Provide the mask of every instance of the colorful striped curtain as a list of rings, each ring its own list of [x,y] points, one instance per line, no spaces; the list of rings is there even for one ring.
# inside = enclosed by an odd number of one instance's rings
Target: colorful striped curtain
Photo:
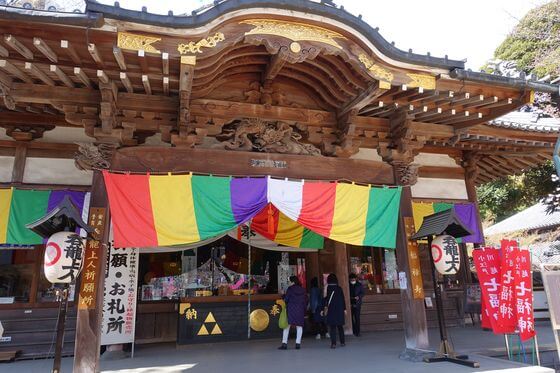
[[[356,245],[366,245],[395,248],[401,188],[376,188],[340,183],[318,182],[298,182],[265,178],[237,178],[184,175],[145,175],[115,174],[104,172],[113,223],[115,243],[116,247],[144,247],[177,245],[195,242],[224,233],[249,220],[271,203],[289,219],[318,234],[339,241]]]
[[[318,249],[322,249],[324,245],[324,238],[318,234],[292,220],[282,213],[272,204],[269,204],[251,220],[251,229],[269,240],[286,246],[299,248]]]
[[[476,207],[473,203],[455,203],[457,204],[441,202],[413,202],[413,217],[416,230],[419,229],[425,217],[432,214],[454,208],[455,212],[468,229],[474,234],[458,239],[458,242],[468,243],[483,243],[483,238],[479,229],[477,212]]]
[[[43,243],[43,239],[38,235],[25,227],[25,225],[37,220],[45,215],[55,207],[66,195],[70,196],[71,200],[82,213],[83,220],[87,220],[87,212],[89,205],[89,193],[77,191],[61,190],[54,191],[44,190],[31,190],[15,189],[0,189],[0,243],[14,245],[35,245]]]

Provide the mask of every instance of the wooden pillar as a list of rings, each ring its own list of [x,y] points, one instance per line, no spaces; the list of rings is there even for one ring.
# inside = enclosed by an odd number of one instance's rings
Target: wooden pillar
[[[319,255],[318,251],[316,252],[309,252],[305,254],[306,264],[306,275],[307,273],[306,279],[308,283],[308,286],[310,286],[310,282],[312,278],[317,277],[319,281],[319,284],[321,284],[320,272],[319,267]]]
[[[346,334],[348,335],[352,334],[351,311],[349,288],[349,273],[348,254],[346,244],[339,242],[329,240],[334,247],[334,251],[335,273],[338,279],[340,285],[343,291],[347,310],[344,329]]]
[[[27,143],[18,141],[16,144],[14,160],[13,168],[12,173],[12,183],[19,184],[23,182],[24,173],[25,169],[27,153]]]
[[[478,201],[476,191],[475,180],[478,175],[479,170],[477,164],[481,157],[474,152],[464,152],[462,165],[465,171],[465,182],[468,199],[471,202],[475,205],[477,213],[477,221],[479,230],[481,233],[483,232],[481,219],[480,217]],[[477,247],[481,245],[484,246],[484,236],[482,236],[483,243],[474,245]]]
[[[84,309],[78,306],[77,313],[76,335],[73,373],[92,373],[99,372],[100,342],[100,337],[104,292],[104,282],[106,269],[107,253],[107,247],[109,235],[109,223],[110,219],[107,195],[102,175],[100,171],[94,171],[91,194],[90,211],[94,208],[105,208],[105,223],[102,232],[101,243],[96,251],[99,258],[99,264],[95,270],[97,280],[95,306],[91,308]]]
[[[401,304],[402,306],[406,348],[405,353],[408,355],[413,354],[415,350],[427,350],[429,347],[426,313],[423,299],[414,299],[408,257],[408,238],[406,234],[403,217],[412,217],[412,196],[410,186],[403,186],[402,190],[397,234],[396,251],[396,257],[399,272],[405,272],[407,279],[407,289],[401,289]],[[402,166],[395,166],[394,169],[396,183],[402,183],[403,177],[401,174],[403,170]],[[419,356],[402,356],[415,360]],[[417,178],[408,176],[407,180],[414,180]]]

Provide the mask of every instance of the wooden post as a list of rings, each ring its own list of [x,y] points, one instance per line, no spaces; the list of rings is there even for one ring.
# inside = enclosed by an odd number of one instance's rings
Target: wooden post
[[[410,186],[403,186],[401,198],[399,219],[398,224],[396,248],[396,257],[399,272],[405,272],[407,279],[407,289],[401,289],[401,299],[406,348],[401,357],[406,359],[417,360],[422,356],[416,350],[427,350],[429,347],[426,313],[423,299],[414,299],[413,289],[411,283],[411,275],[408,258],[408,242],[403,217],[412,217],[412,196]],[[394,168],[395,175],[395,179],[399,184],[403,179],[396,166]]]
[[[100,338],[104,292],[104,283],[106,268],[108,236],[109,236],[109,218],[108,201],[105,187],[102,175],[100,171],[94,171],[91,194],[90,212],[92,208],[105,208],[106,210],[101,242],[96,252],[99,259],[99,264],[95,270],[96,285],[96,296],[94,306],[90,308],[83,308],[78,306],[77,313],[76,336],[73,373],[90,373],[99,372]],[[85,272],[86,268],[82,272],[82,277]]]
[[[348,335],[352,334],[351,312],[351,308],[349,290],[349,282],[348,257],[346,244],[339,242],[329,240],[330,244],[334,246],[334,251],[335,273],[338,279],[340,285],[343,291],[347,310],[344,329],[346,334]]]
[[[475,205],[477,213],[477,221],[479,230],[481,233],[483,232],[481,219],[480,217],[479,208],[476,191],[475,180],[479,172],[477,164],[481,157],[474,152],[464,152],[462,165],[465,171],[465,182],[468,199],[471,202]],[[479,244],[476,244],[475,247],[482,245],[484,246],[484,236],[482,236],[483,243]]]
[[[319,267],[319,256],[318,252],[308,252],[310,253],[305,253],[306,265],[306,275],[307,273],[306,279],[308,282],[308,286],[310,286],[310,282],[312,278],[316,277],[319,279],[319,283],[321,283]]]
[[[13,167],[12,174],[12,183],[16,183],[19,184],[23,182],[24,173],[26,161],[27,153],[27,144],[24,142],[19,142],[19,140],[16,144],[15,154]]]

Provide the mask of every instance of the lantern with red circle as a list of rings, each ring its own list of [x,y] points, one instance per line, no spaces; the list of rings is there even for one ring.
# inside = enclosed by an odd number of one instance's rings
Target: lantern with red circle
[[[77,234],[73,232],[57,232],[50,236],[46,244],[44,259],[44,270],[45,276],[50,283],[70,283],[74,282],[82,268],[83,261],[84,243],[82,238]]]
[[[454,237],[449,235],[441,235],[434,238],[431,245],[432,256],[436,270],[443,275],[452,275],[457,273],[460,267],[460,258],[459,247]]]

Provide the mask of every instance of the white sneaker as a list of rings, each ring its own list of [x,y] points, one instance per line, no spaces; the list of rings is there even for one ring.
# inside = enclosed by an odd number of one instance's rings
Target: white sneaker
[[[320,340],[321,339],[321,335],[319,334],[317,334],[315,338],[316,340]]]
[[[326,334],[326,338],[329,339],[330,338],[330,334],[327,332]]]

